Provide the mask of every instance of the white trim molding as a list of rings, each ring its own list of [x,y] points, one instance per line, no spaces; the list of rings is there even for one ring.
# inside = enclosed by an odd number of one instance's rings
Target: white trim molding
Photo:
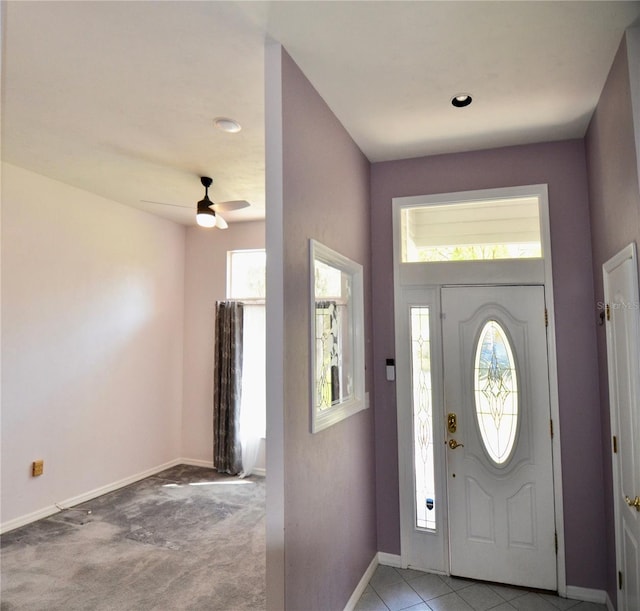
[[[344,607],[344,611],[353,611],[359,600],[374,574],[376,569],[380,565],[388,566],[396,568],[402,568],[401,556],[382,552],[378,552],[374,557],[354,590],[351,596]]]
[[[8,521],[0,525],[0,534],[2,534],[28,524],[55,514],[61,511],[60,507],[66,509],[93,499],[156,474],[167,469],[180,464],[194,464],[191,462],[179,458],[127,477],[117,481],[70,498],[55,503],[30,513]]]
[[[569,599],[600,604],[607,604],[612,610],[613,607],[606,591],[602,590],[566,585],[566,597]]]
[[[389,566],[396,568],[402,568],[402,559],[400,555],[391,554],[383,552],[378,552],[377,558],[380,565]]]
[[[181,458],[177,464],[183,464],[191,466],[195,466],[214,469],[212,460],[206,461],[208,460]]]
[[[325,328],[318,329],[318,314],[325,306],[319,306],[319,302],[327,300],[334,301],[344,306],[343,315],[338,315],[339,310],[334,302],[335,322],[341,332],[330,331],[335,343],[334,364],[345,370],[339,377],[345,376],[349,383],[350,391],[346,392],[341,383],[339,397],[330,396],[331,404],[323,406],[317,390],[322,383],[318,367],[316,349],[310,350],[310,412],[311,433],[317,433],[368,407],[365,395],[365,357],[363,275],[363,266],[314,239],[309,239],[309,321],[309,346],[317,346],[318,337],[324,337]],[[317,276],[319,264],[330,268],[339,274],[341,296],[327,296],[324,290],[319,289]],[[343,360],[343,353],[350,353],[350,357]],[[338,337],[346,331],[347,337]]]
[[[371,562],[354,590],[351,596],[344,607],[344,611],[353,611],[379,564],[378,558],[379,554],[375,554]]]
[[[0,535],[44,518],[57,514],[61,511],[75,506],[157,474],[165,470],[178,465],[187,465],[213,469],[213,461],[185,458],[178,458],[103,486],[42,508],[35,511],[0,524]],[[253,475],[266,477],[266,469],[254,469]]]
[[[402,568],[402,556],[383,552],[378,552],[371,561],[357,585],[345,606],[343,611],[353,611],[361,597],[379,565],[387,566],[395,568]],[[608,611],[615,611],[615,608],[607,592],[603,590],[587,588],[575,586],[566,586],[566,594],[561,596],[567,599],[606,605]],[[439,573],[430,571],[425,573],[441,574]]]

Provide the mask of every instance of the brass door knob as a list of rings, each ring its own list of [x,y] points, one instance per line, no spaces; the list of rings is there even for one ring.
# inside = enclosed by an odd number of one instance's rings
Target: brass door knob
[[[459,447],[464,447],[464,445],[465,444],[459,443],[454,439],[450,439],[448,443],[449,448],[453,450]]]
[[[630,497],[626,496],[625,495],[625,500],[627,504],[631,507],[635,507],[635,508],[639,513],[640,511],[640,497],[636,495],[635,499],[631,499]]]

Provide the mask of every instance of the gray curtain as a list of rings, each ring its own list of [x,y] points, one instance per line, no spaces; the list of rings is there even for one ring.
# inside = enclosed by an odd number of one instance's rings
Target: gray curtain
[[[235,475],[242,471],[242,455],[240,439],[240,417],[243,341],[243,303],[234,301],[217,301],[216,306],[213,417],[214,448],[213,465],[218,471]]]

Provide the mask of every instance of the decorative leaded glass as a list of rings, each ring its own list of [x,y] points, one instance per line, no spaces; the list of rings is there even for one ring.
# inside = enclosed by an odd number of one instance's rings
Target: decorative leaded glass
[[[429,307],[411,307],[411,351],[413,422],[416,527],[435,531],[436,523],[433,429],[432,388],[430,358]]]
[[[321,410],[327,409],[336,403],[340,397],[340,385],[338,346],[339,331],[338,306],[335,301],[316,302],[316,321],[315,325],[316,333],[316,385],[316,391],[317,395],[316,402],[317,407]]]
[[[479,337],[475,355],[474,387],[476,415],[482,440],[489,456],[498,465],[504,464],[510,457],[515,443],[519,417],[518,380],[514,358],[509,340],[502,326],[496,320],[489,320],[484,326]]]
[[[309,314],[311,370],[310,380],[311,390],[311,432],[316,433],[368,407],[364,381],[365,366],[364,329],[363,269],[361,265],[311,239],[309,243],[310,269],[310,293]]]

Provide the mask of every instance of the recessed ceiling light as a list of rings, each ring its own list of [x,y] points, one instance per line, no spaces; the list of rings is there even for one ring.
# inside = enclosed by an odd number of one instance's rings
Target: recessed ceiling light
[[[472,96],[468,94],[464,94],[460,93],[462,94],[458,94],[452,98],[451,103],[454,107],[459,108],[465,107],[471,104],[472,100]]]
[[[214,119],[214,126],[222,131],[229,133],[235,133],[240,132],[242,128],[240,124],[236,121],[232,119],[224,117],[218,117]]]

